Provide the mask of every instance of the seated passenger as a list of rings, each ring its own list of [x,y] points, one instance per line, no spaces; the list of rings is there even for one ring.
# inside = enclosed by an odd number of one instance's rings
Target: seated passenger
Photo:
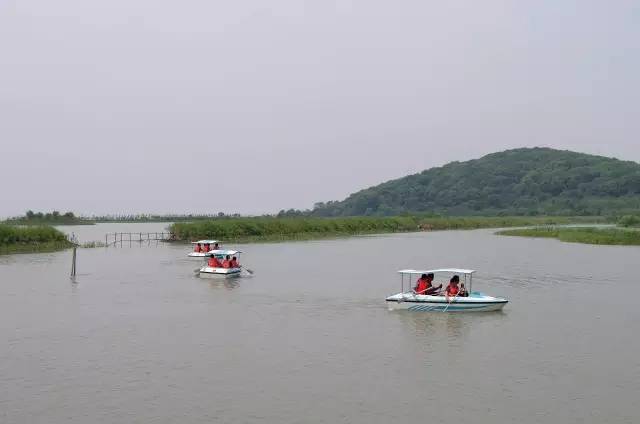
[[[204,247],[203,251],[206,253],[210,251],[211,250],[210,248],[210,244],[208,243],[204,245]]]
[[[414,289],[415,294],[425,294],[423,293],[427,290],[428,284],[428,279],[427,274],[422,274],[420,278],[416,281],[416,285]]]
[[[469,295],[469,293],[466,288],[463,282],[460,285],[460,289],[458,295],[460,297],[468,297]]]
[[[222,263],[222,267],[225,268],[230,268],[231,266],[230,256],[228,254],[225,259]]]
[[[231,261],[231,268],[240,268],[240,265],[237,260],[236,256],[233,256],[232,260]]]
[[[445,294],[447,298],[447,302],[449,297],[450,296],[457,297],[459,294],[460,289],[459,289],[458,285],[459,281],[459,277],[458,275],[454,275],[451,279],[449,284],[445,290]]]
[[[428,286],[424,294],[427,295],[437,295],[442,288],[442,284],[441,284],[437,287],[433,286],[434,275],[433,273],[429,273],[428,275],[427,273],[427,278]]]
[[[442,284],[438,287],[433,287],[433,282],[434,276],[433,272],[428,274],[422,274],[421,278],[417,281],[416,286],[414,290],[416,294],[433,295],[442,288]]]
[[[216,257],[212,255],[209,259],[208,262],[208,266],[214,268],[218,268],[222,267],[221,263],[219,261]]]
[[[216,244],[215,242],[212,250],[219,250],[220,248],[219,244],[216,241]]]
[[[199,253],[202,251],[200,243],[198,243],[194,248],[194,252]]]

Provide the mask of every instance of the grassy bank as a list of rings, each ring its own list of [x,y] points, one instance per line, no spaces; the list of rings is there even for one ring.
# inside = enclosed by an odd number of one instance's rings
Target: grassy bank
[[[578,222],[596,222],[603,219],[599,218],[540,217],[436,217],[405,216],[401,217],[363,217],[329,218],[293,217],[282,218],[268,217],[221,219],[171,224],[170,230],[177,240],[188,241],[206,238],[212,238],[230,242],[275,241],[327,238],[371,234],[420,231],[460,229],[493,228],[536,225],[568,224]]]
[[[65,234],[49,226],[16,226],[0,224],[0,254],[43,252],[60,250],[73,246],[67,239]]]
[[[550,227],[548,228],[537,228],[506,230],[498,232],[498,234],[508,236],[534,237],[545,238],[554,238],[566,242],[606,245],[640,245],[640,231],[614,228],[564,228]]]

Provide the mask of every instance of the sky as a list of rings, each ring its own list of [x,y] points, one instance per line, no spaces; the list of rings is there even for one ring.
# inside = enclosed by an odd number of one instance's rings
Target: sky
[[[0,216],[22,215],[27,209],[72,211],[81,214],[167,213],[268,213],[290,208],[311,208],[318,201],[339,200],[360,189],[455,160],[467,160],[510,148],[544,146],[617,157],[640,162],[640,5],[637,1],[533,0],[434,1],[428,0],[253,0],[233,1],[199,0],[166,1],[160,0],[0,0]]]

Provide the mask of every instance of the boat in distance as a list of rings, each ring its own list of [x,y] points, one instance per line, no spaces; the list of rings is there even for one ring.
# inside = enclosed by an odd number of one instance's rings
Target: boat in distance
[[[401,292],[390,296],[386,298],[386,303],[389,309],[393,310],[400,309],[414,311],[437,312],[482,312],[502,310],[509,301],[504,298],[491,296],[478,291],[472,291],[472,287],[474,270],[451,268],[423,270],[406,269],[398,271],[401,275]],[[463,275],[464,279],[464,288],[468,282],[468,295],[460,296],[449,296],[437,293],[429,294],[418,294],[412,287],[412,277],[431,274]],[[404,285],[405,276],[408,276],[409,290],[405,290]]]
[[[204,258],[208,256],[208,252],[212,251],[217,249],[213,246],[216,246],[219,242],[216,240],[199,240],[190,243],[195,246],[195,250],[190,252],[187,257],[196,258]]]

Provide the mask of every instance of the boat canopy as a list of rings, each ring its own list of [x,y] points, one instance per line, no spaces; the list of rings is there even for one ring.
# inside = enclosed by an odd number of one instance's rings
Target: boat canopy
[[[419,275],[433,273],[433,274],[442,273],[451,273],[469,275],[474,274],[475,270],[462,269],[450,268],[442,268],[444,269],[423,270],[419,270],[407,269],[398,271],[398,273],[405,274],[411,274],[409,275],[417,274]]]
[[[191,244],[214,244],[219,242],[216,240],[201,240],[197,241],[191,242]]]
[[[210,256],[217,255],[222,255],[227,256],[225,255],[233,256],[238,254],[242,252],[241,251],[231,250],[212,250],[208,252],[206,252],[206,255]]]

